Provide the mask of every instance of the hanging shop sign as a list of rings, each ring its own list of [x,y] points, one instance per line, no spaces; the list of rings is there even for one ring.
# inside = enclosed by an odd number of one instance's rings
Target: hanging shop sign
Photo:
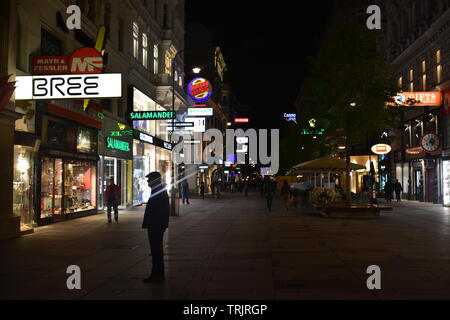
[[[128,115],[129,120],[158,120],[175,119],[177,114],[173,111],[132,111],[134,112],[129,112]]]
[[[234,121],[236,123],[249,123],[249,118],[235,118]]]
[[[390,145],[384,144],[377,144],[373,146],[372,146],[371,150],[373,153],[381,155],[389,153],[392,149]]]
[[[425,133],[422,137],[420,141],[421,146],[425,152],[433,152],[438,150],[440,146],[440,140],[439,136],[435,133],[431,132],[427,133]]]
[[[203,102],[209,99],[212,93],[212,88],[210,84],[206,79],[202,78],[196,78],[189,82],[187,89],[187,92],[190,98],[194,100],[196,102]]]
[[[194,127],[194,122],[173,122],[173,125],[172,122],[167,122],[165,123],[161,123],[160,125],[164,127],[168,127],[169,129],[167,130],[171,130],[171,127],[176,127],[174,128],[183,127]]]
[[[151,136],[141,132],[139,132],[139,135],[138,139],[142,141],[147,142],[151,144],[155,143],[154,142],[153,136]]]
[[[213,114],[213,108],[207,108],[199,107],[197,108],[188,108],[188,116],[212,116]]]
[[[300,134],[303,135],[320,135],[324,134],[325,129],[313,129],[304,128],[300,129]]]
[[[432,91],[430,92],[402,92],[397,94],[394,98],[395,103],[388,103],[388,105],[395,106],[395,105],[408,106],[441,106],[442,102],[442,96],[441,92],[437,91]]]
[[[112,149],[123,151],[127,152],[130,151],[130,143],[125,141],[120,140],[113,138],[107,137],[106,140],[107,144],[107,148]]]
[[[54,75],[32,76],[16,76],[16,100],[33,100],[56,99],[102,98],[120,98],[122,95],[122,75],[119,73],[111,73],[107,74],[85,75],[84,74],[74,75]]]
[[[190,118],[186,117],[185,120],[187,122],[192,122],[193,124],[193,126],[191,127],[187,127],[186,130],[197,132],[205,132],[205,128],[206,122],[204,117],[192,118]]]
[[[293,113],[284,113],[283,116],[285,120],[289,122],[291,121],[296,123],[297,125],[297,114]]]
[[[412,155],[416,155],[420,154],[424,151],[422,147],[420,145],[419,147],[409,148],[405,150],[406,153]]]

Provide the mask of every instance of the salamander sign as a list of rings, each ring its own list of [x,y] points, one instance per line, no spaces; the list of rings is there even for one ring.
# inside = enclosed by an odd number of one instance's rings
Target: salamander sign
[[[130,120],[160,120],[171,119],[175,119],[176,115],[176,113],[172,111],[133,111],[128,114]]]
[[[107,98],[117,98],[122,96],[122,77],[120,73],[111,73],[107,74],[102,74],[54,75],[16,76],[16,89],[15,94],[16,100],[31,100],[54,99]]]

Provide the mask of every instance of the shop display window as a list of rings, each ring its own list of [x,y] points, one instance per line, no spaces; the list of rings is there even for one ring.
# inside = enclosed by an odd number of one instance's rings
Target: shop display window
[[[54,215],[58,215],[62,213],[61,201],[62,197],[62,159],[44,158],[42,159],[41,180],[41,213],[40,217],[43,218],[51,217]]]
[[[40,203],[41,213],[40,215],[41,219],[63,214],[68,214],[86,210],[91,210],[96,208],[96,167],[94,163],[89,162],[47,158],[42,158],[41,183],[41,199]]]
[[[148,157],[142,156],[135,156],[133,163],[133,203],[138,204],[146,202],[149,199],[151,190],[148,185],[146,176],[149,172],[149,161]]]
[[[69,214],[81,211],[96,209],[96,165],[90,162],[78,161],[71,160],[64,163],[64,206],[65,214]]]
[[[34,179],[33,168],[33,155],[32,148],[16,145],[14,148],[14,169],[13,192],[13,211],[15,215],[19,215],[21,224],[20,229],[24,231],[32,228],[34,212],[33,201],[33,189],[32,187]]]

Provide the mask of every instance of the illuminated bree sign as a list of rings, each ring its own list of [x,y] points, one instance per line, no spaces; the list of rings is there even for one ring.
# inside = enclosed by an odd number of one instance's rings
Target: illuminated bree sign
[[[112,149],[123,151],[127,151],[126,152],[130,151],[130,146],[129,142],[127,142],[112,138],[108,137],[106,138],[107,144],[107,148]]]
[[[305,135],[322,135],[324,133],[325,129],[300,129],[300,134]]]
[[[88,74],[66,75],[53,75],[31,76],[16,76],[16,85],[15,96],[16,100],[69,99],[94,98],[120,98],[122,95],[122,75],[119,73],[110,73],[106,74],[98,74],[94,75]]]
[[[209,99],[212,93],[212,89],[210,84],[206,79],[202,78],[195,78],[189,83],[187,88],[187,92],[190,98],[192,99],[196,102],[203,102]]]
[[[129,113],[129,119],[132,120],[158,120],[175,119],[176,113],[172,111],[135,111]]]

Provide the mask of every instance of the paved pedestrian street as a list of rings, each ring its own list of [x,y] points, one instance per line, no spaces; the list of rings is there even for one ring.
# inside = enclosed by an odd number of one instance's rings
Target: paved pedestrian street
[[[0,243],[1,256],[0,267],[0,299],[253,299],[257,300],[352,299],[450,299],[450,209],[437,205],[414,202],[393,203],[393,212],[383,212],[379,220],[332,219],[325,218],[311,211],[297,209],[288,211],[282,210],[280,198],[275,199],[273,211],[269,212],[265,209],[265,199],[254,193],[245,198],[243,194],[224,194],[221,199],[192,199],[191,205],[181,205],[180,217],[171,217],[170,226],[165,236],[166,283],[149,285],[141,280],[150,273],[151,260],[146,231],[141,228],[144,206],[121,212],[119,223],[108,224],[105,213],[37,228],[34,233]],[[66,270],[69,265],[78,265],[81,269],[81,290],[68,290],[66,286],[67,275]],[[381,269],[381,290],[368,290],[366,283],[368,276],[366,270],[369,265],[378,265]]]

